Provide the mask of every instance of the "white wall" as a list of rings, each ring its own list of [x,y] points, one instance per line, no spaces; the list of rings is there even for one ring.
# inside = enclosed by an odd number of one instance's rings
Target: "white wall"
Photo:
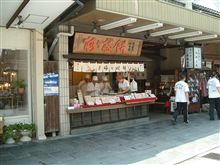
[[[9,49],[13,49],[11,50],[17,49],[21,49],[30,50],[30,30],[25,29],[21,29],[11,28],[7,29],[3,27],[0,27],[0,48]]]

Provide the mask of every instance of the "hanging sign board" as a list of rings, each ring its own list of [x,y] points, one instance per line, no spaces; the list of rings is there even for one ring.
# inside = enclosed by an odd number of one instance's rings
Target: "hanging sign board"
[[[201,69],[202,67],[202,59],[201,48],[199,48],[195,47],[194,50],[194,68],[197,69]]]
[[[79,62],[73,61],[73,71],[76,72],[95,72],[99,73],[110,72],[145,72],[145,68],[143,63],[134,64],[133,62],[132,64],[126,63],[103,63],[105,62],[100,63],[96,62],[97,63],[83,62]]]
[[[201,69],[202,67],[202,55],[201,48],[197,47],[187,47],[189,48],[185,48],[185,54],[186,66],[185,64],[186,68],[188,68]]]
[[[142,40],[136,39],[127,38],[110,36],[92,34],[80,33],[76,33],[74,39],[73,49],[73,53],[95,54],[107,55],[111,55],[130,56],[140,56],[143,42]]]
[[[58,74],[52,73],[47,73],[45,74],[44,75],[44,96],[58,96],[59,92],[58,93],[59,87],[58,89],[59,79]]]

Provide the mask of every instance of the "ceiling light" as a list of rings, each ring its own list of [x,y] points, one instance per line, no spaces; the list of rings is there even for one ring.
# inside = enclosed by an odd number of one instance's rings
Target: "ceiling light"
[[[149,30],[161,27],[163,27],[163,23],[153,23],[155,24],[151,24],[139,27],[127,30],[128,33],[136,33]]]
[[[153,38],[154,37],[168,34],[175,33],[179,32],[184,31],[184,28],[180,27],[176,28],[175,28],[162,31],[155,32],[150,34]]]
[[[169,39],[176,39],[190,37],[201,35],[203,33],[200,31],[194,31],[196,32],[192,32],[180,34],[171,36],[168,36]]]
[[[102,18],[96,20],[99,22],[105,22],[106,20]]]
[[[203,36],[191,38],[183,39],[186,41],[195,41],[204,40],[216,38],[219,36],[217,35],[207,35]]]
[[[135,18],[130,17],[128,18],[117,21],[104,25],[100,26],[100,29],[105,30],[107,30],[115,28],[122,26],[124,26],[135,22],[138,20]]]

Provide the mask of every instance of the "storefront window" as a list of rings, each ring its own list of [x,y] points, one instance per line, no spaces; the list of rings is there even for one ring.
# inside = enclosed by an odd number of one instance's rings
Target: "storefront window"
[[[28,113],[28,89],[29,87],[27,81],[28,83],[28,51],[26,50],[17,50],[1,49],[0,54],[0,116],[10,116],[27,115]]]

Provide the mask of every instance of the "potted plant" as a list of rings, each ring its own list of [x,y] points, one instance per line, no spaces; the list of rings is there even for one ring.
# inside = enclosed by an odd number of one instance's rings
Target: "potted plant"
[[[20,140],[20,141],[25,142],[30,141],[33,133],[35,132],[35,124],[31,123],[31,124],[24,123],[20,123],[20,132],[22,136]]]
[[[17,131],[14,126],[15,125],[7,125],[9,126],[4,126],[3,138],[3,142],[7,144],[11,144],[15,143],[14,137]]]
[[[14,81],[14,84],[17,89],[19,94],[24,94],[25,89],[26,85],[25,81],[23,80],[18,80]]]

